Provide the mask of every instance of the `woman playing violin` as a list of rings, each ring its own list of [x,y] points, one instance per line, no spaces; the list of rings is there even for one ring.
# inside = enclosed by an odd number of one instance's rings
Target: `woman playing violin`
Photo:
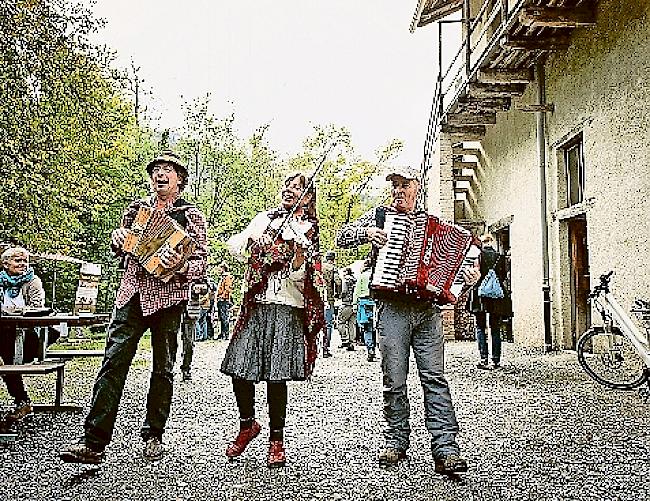
[[[323,302],[315,286],[320,279],[320,262],[315,187],[305,175],[299,173],[288,176],[280,193],[281,207],[259,213],[245,230],[229,239],[228,247],[235,256],[248,257],[248,265],[245,277],[245,289],[240,314],[220,370],[231,377],[240,417],[239,434],[227,448],[226,455],[231,459],[243,453],[246,447],[261,431],[261,425],[255,420],[254,383],[266,380],[269,411],[270,442],[268,456],[268,467],[284,466],[286,459],[283,439],[287,402],[287,380],[304,380],[310,376],[313,370],[317,352],[316,339],[324,324]]]

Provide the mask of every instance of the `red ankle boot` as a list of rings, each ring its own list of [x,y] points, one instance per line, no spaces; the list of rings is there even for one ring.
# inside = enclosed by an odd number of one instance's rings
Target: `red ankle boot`
[[[233,442],[229,444],[226,450],[226,456],[230,458],[236,457],[242,454],[247,446],[254,438],[258,436],[261,430],[261,427],[258,422],[254,420],[252,426],[249,428],[241,429],[239,433]]]
[[[281,467],[285,466],[286,462],[286,455],[285,450],[283,445],[283,441],[278,440],[274,440],[270,442],[268,457],[268,467],[271,468],[277,467]]]

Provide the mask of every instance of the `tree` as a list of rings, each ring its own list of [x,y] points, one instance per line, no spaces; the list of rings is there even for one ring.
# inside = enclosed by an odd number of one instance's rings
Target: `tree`
[[[66,0],[7,0],[0,5],[0,171],[3,181],[0,185],[0,241],[18,242],[34,251],[63,252],[83,259],[108,262],[108,233],[118,224],[125,201],[142,193],[146,180],[142,171],[143,158],[149,157],[152,149],[150,133],[138,126],[131,104],[124,97],[119,83],[113,77],[111,54],[90,44],[87,37],[102,25],[85,9]]]

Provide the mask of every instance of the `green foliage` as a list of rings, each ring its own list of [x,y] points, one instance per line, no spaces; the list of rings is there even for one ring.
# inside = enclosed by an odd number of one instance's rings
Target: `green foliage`
[[[33,251],[62,252],[83,259],[109,265],[108,244],[110,231],[118,226],[124,204],[142,193],[146,183],[142,167],[144,159],[151,157],[151,135],[137,126],[131,103],[124,99],[119,83],[112,78],[110,54],[89,44],[88,36],[102,25],[87,10],[66,0],[6,0],[0,4],[0,170],[2,177],[0,188],[0,241],[20,243]],[[56,265],[43,264],[42,272],[47,280]]]

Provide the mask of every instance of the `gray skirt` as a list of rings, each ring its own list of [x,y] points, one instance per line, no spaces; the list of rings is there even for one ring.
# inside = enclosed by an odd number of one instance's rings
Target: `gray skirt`
[[[221,371],[230,376],[255,382],[268,381],[305,380],[305,370],[304,310],[286,305],[257,303],[251,317],[242,331],[232,337],[221,366]]]

